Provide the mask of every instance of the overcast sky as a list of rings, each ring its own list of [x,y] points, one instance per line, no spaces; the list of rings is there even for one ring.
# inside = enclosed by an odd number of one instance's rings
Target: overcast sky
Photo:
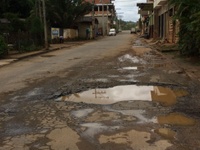
[[[145,0],[114,0],[113,3],[114,3],[117,14],[121,16],[122,17],[121,19],[125,21],[134,21],[134,22],[138,21],[139,16],[138,14],[138,10],[137,3],[142,3],[147,1]]]

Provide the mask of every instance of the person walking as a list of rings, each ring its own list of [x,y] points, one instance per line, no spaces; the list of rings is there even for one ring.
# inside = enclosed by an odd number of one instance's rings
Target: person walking
[[[86,39],[89,39],[90,37],[90,31],[89,27],[87,28],[86,29]]]

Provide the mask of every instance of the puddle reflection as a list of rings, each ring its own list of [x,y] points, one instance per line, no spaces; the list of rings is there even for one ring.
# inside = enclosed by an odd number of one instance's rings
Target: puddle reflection
[[[124,67],[121,69],[126,70],[137,70],[139,68],[137,67]]]
[[[104,89],[94,89],[86,91],[81,93],[77,93],[69,96],[64,96],[57,99],[55,100],[58,101],[67,101],[80,102],[96,104],[111,104],[122,101],[136,100],[145,101],[152,101],[160,103],[163,106],[169,106],[173,105],[177,102],[177,98],[180,97],[188,95],[187,91],[181,90],[173,90],[171,89],[158,86],[143,86],[131,85],[127,85],[125,86],[118,86],[110,88]]]

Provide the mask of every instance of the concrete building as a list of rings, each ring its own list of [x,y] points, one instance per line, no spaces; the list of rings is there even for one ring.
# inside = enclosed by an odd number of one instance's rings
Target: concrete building
[[[154,23],[153,16],[153,0],[147,0],[147,2],[145,3],[137,3],[137,5],[139,8],[138,14],[140,14],[140,18],[138,22],[139,22],[139,27],[141,31],[141,34],[144,35],[144,34],[149,38],[153,37],[153,27]]]
[[[93,11],[88,14],[84,16],[87,17],[94,17],[96,21],[97,23],[98,21],[98,26],[97,24],[94,28],[95,31],[94,31],[96,35],[107,35],[107,34],[110,29],[114,24],[114,19],[116,14],[115,12],[115,8],[113,3],[111,3],[111,0],[85,0],[92,3],[94,3],[94,11]]]
[[[139,12],[137,12],[141,15],[142,29],[143,32],[147,32],[150,38],[159,39],[163,40],[170,43],[176,43],[178,39],[179,24],[178,21],[174,21],[173,18],[174,12],[175,14],[175,10],[174,6],[170,6],[168,0],[147,0],[147,2],[145,3],[138,3],[137,5],[139,8]],[[150,6],[152,4],[153,4],[153,8],[151,11]]]
[[[178,39],[178,37],[177,35],[179,30],[178,25],[178,21],[173,21],[173,18],[172,18],[175,12],[175,10],[174,6],[170,6],[168,0],[154,0],[154,24],[155,22],[154,31],[154,38],[162,38],[160,39],[165,40],[168,42],[172,43],[176,43]]]

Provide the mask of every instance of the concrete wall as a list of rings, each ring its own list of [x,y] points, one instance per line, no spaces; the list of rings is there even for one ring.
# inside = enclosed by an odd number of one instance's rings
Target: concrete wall
[[[86,29],[89,28],[90,28],[90,38],[92,38],[92,27],[91,23],[80,23],[78,29],[78,37],[81,38],[86,38]]]
[[[171,7],[169,7],[168,3],[165,4],[159,7],[159,9],[154,9],[154,37],[155,39],[159,38],[163,40],[166,40],[171,43],[176,43],[178,40],[178,32],[179,28],[178,26],[178,22],[174,22],[172,17],[174,13],[174,9],[171,5]]]
[[[78,30],[72,29],[64,29],[64,31],[63,35],[64,39],[73,39],[78,37]]]
[[[99,31],[103,29],[104,27],[104,35],[107,35],[110,28],[109,24],[107,24],[111,21],[109,21],[107,16],[106,13],[104,17],[100,16],[95,18],[97,18],[99,22],[98,26],[99,30]]]

